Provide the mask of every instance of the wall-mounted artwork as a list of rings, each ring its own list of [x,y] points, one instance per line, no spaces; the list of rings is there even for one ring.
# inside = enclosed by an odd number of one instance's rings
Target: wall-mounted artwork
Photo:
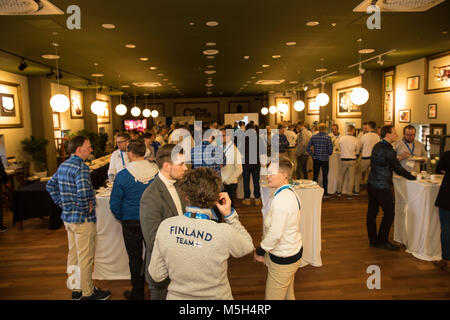
[[[308,98],[307,101],[307,115],[320,115],[320,106],[316,103],[316,99],[315,97],[313,98]]]
[[[428,119],[437,119],[437,104],[429,104],[428,107]]]
[[[361,106],[354,104],[351,100],[350,96],[354,88],[361,86],[359,85],[350,87],[338,89],[336,91],[337,103],[336,108],[336,112],[337,118],[360,118],[362,114]]]
[[[426,58],[425,69],[425,94],[428,94],[441,92],[450,91],[450,51],[449,51],[429,57]]]
[[[0,128],[18,128],[23,127],[22,100],[21,92],[21,88],[19,84],[12,83],[0,81]]]
[[[60,113],[56,112],[54,112],[53,115],[53,124],[54,130],[60,130],[61,128],[61,122]]]
[[[390,92],[393,91],[393,76],[391,75],[389,75],[385,77],[385,90],[386,92]]]
[[[246,113],[250,112],[250,102],[248,101],[230,101],[229,104],[229,113]]]
[[[399,122],[402,123],[410,123],[411,121],[411,109],[405,109],[403,110],[399,110]]]
[[[98,114],[98,123],[101,124],[109,124],[111,120],[110,119],[110,101],[108,100],[100,100],[99,98],[99,101],[105,102],[106,106],[103,111],[99,116]]]
[[[407,80],[407,91],[418,90],[419,90],[420,86],[420,76],[415,76],[411,77],[408,77]]]
[[[74,119],[81,119],[84,117],[83,110],[83,96],[82,92],[74,89],[70,89],[71,110],[71,118]]]

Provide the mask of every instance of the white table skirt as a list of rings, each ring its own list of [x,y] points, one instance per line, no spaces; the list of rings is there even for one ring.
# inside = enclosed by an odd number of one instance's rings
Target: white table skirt
[[[116,219],[110,210],[109,202],[110,198],[96,196],[96,214],[97,220],[96,227],[97,231],[94,264],[93,279],[102,280],[127,280],[131,278],[129,268],[129,261],[124,242],[121,223]]]
[[[328,185],[327,189],[329,194],[336,194],[339,179],[340,159],[340,153],[334,152],[329,158],[329,166],[328,181]],[[323,179],[322,170],[320,170],[318,181],[319,185],[323,187]],[[342,191],[345,193],[349,193],[347,189],[349,189],[347,181],[345,181]]]
[[[313,188],[309,189],[295,189],[299,197],[302,205],[300,226],[303,244],[303,255],[301,265],[302,268],[310,264],[315,267],[322,267],[321,252],[321,219],[322,199],[324,192],[323,188]],[[275,189],[261,186],[261,194],[263,206],[262,212],[264,216],[269,209]]]
[[[411,181],[401,177],[394,176],[393,180],[395,193],[395,210],[394,233],[394,240],[405,245],[408,253],[419,259],[427,261],[437,261],[442,259],[441,243],[440,238],[440,224],[438,208],[434,205],[439,191],[440,185],[423,182]]]

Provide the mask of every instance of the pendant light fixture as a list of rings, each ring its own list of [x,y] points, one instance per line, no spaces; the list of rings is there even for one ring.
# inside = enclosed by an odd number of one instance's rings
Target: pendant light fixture
[[[301,100],[300,100],[298,91],[296,91],[297,96],[297,100],[294,104],[294,109],[298,112],[300,112],[304,110],[305,108],[305,103]],[[300,81],[300,73],[298,70],[298,84]]]
[[[366,89],[362,87],[358,87],[358,88],[353,89],[351,95],[350,94],[351,101],[353,104],[358,105],[362,105],[366,103],[368,101],[369,97],[369,93]],[[361,57],[361,53],[359,53],[359,66],[358,71],[360,76],[362,76],[362,74],[366,71],[362,68]],[[359,52],[361,49],[361,44],[362,40],[360,37],[357,41],[359,42]]]
[[[156,109],[154,110],[151,112],[151,117],[153,118],[157,118],[159,115],[159,113]],[[153,89],[153,106],[156,108],[155,101],[155,92]]]
[[[104,111],[105,107],[106,107],[104,102],[98,100],[98,96],[97,98],[98,92],[98,77],[95,77],[96,81],[96,99],[91,105],[91,111],[98,116],[102,114]],[[96,74],[98,74],[98,63],[95,63],[94,65],[96,69]]]
[[[119,116],[124,116],[127,112],[128,111],[127,107],[123,104],[122,103],[121,96],[122,98],[122,92],[121,92],[119,97],[120,101],[119,100],[119,105],[116,106],[115,111]],[[120,77],[120,73],[119,76],[119,88],[121,88]]]
[[[141,114],[141,109],[137,106],[136,97],[136,88],[134,88],[134,106],[131,110],[131,112],[132,116],[137,117]]]
[[[330,100],[329,97],[325,92],[324,94],[324,84],[325,84],[323,80],[323,72],[327,69],[324,69],[323,64],[323,58],[321,58],[321,69],[320,69],[322,73],[321,81],[321,85],[322,89],[321,88],[321,93],[318,94],[316,98],[316,101],[320,107],[327,106]]]
[[[70,102],[69,98],[65,95],[60,93],[60,83],[59,85],[60,75],[58,62],[58,58],[56,60],[55,58],[56,64],[57,91],[58,93],[57,94],[52,96],[50,100],[50,105],[53,111],[56,112],[62,113],[67,111],[70,107]],[[52,44],[55,48],[55,56],[58,57],[58,53],[57,47],[60,45],[55,42]]]
[[[150,109],[147,108],[147,92],[144,96],[145,102],[144,107],[146,108],[142,111],[142,115],[146,118],[149,118],[151,116],[151,112]]]
[[[261,110],[261,114],[265,116],[269,113],[269,109],[267,107],[263,107]]]

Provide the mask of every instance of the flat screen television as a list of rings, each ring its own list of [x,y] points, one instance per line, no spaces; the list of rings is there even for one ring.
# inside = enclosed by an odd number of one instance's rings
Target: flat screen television
[[[144,120],[126,120],[124,121],[125,129],[126,131],[137,130],[144,133],[147,128],[147,119],[142,119]]]

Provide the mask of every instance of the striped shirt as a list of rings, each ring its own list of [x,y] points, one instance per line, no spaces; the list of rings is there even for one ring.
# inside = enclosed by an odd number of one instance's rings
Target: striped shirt
[[[330,137],[326,133],[320,132],[312,136],[308,144],[307,148],[307,152],[312,156],[314,160],[324,161],[328,161],[330,156],[333,152],[333,145]],[[312,145],[314,148],[314,153],[310,150]]]
[[[92,186],[89,168],[80,157],[73,155],[70,158],[60,165],[57,171],[47,184],[47,190],[55,203],[62,208],[62,220],[67,223],[73,223],[96,222],[95,205],[95,193]],[[92,202],[93,207],[93,211],[89,213],[89,203]]]

